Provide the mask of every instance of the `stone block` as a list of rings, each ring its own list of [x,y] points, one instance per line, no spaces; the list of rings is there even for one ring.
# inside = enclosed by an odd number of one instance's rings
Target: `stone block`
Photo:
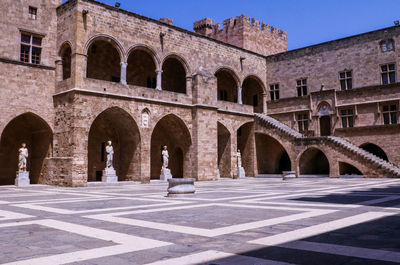
[[[169,197],[174,196],[176,196],[188,194],[194,194],[195,192],[195,188],[194,184],[195,180],[194,178],[172,179],[168,179],[169,186],[168,189],[168,195]]]
[[[15,185],[19,187],[27,186],[31,185],[30,184],[29,172],[17,172],[16,174]]]
[[[107,168],[103,170],[102,181],[102,182],[109,183],[114,183],[118,182],[118,176],[116,176],[116,173],[115,169],[111,168]]]

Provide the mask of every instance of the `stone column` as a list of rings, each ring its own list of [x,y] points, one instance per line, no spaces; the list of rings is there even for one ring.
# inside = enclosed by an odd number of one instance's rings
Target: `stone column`
[[[267,93],[263,93],[262,96],[262,105],[263,113],[267,114],[267,105],[268,95]]]
[[[63,62],[61,57],[57,57],[56,62],[55,60],[56,68],[56,81],[58,82],[63,80]]]
[[[162,90],[162,72],[164,71],[160,70],[156,70],[157,78],[156,90]]]
[[[192,80],[193,80],[192,76],[186,76],[186,93],[188,96],[192,96]]]
[[[120,83],[124,85],[127,85],[127,81],[126,79],[127,73],[127,69],[128,63],[124,62],[119,63],[121,64],[121,70]]]
[[[238,104],[243,104],[242,97],[242,88],[240,87],[237,88],[238,96]]]

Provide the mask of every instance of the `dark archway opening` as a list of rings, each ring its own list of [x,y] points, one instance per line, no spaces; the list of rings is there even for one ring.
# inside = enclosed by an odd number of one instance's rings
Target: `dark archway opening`
[[[140,137],[139,130],[135,121],[128,113],[121,109],[115,107],[106,110],[99,114],[92,124],[90,129],[88,143],[88,181],[101,181],[102,172],[106,165],[106,158],[105,147],[108,140],[112,141],[114,152],[113,162],[119,181],[132,180],[140,180]]]
[[[218,167],[220,175],[220,177],[225,178],[231,178],[231,135],[229,131],[225,126],[218,122]]]
[[[323,136],[327,136],[331,135],[331,117],[329,116],[324,116],[320,117],[320,135]]]
[[[366,151],[371,153],[380,158],[386,161],[389,161],[387,156],[385,152],[378,146],[374,144],[368,143],[360,146],[360,148],[361,148]]]
[[[72,52],[71,47],[67,44],[65,44],[61,50],[62,65],[63,75],[63,80],[65,80],[71,77],[71,58]]]
[[[287,153],[284,148],[277,140],[270,136],[265,134],[256,134],[256,148],[257,160],[258,174],[280,174],[284,171],[291,171],[291,162],[289,157]]]
[[[243,104],[250,105],[254,107],[254,112],[258,113],[262,113],[263,111],[263,89],[258,80],[254,78],[250,77],[247,77],[243,83],[242,89],[243,99]]]
[[[339,174],[342,176],[354,175],[355,176],[362,176],[363,174],[357,168],[350,164],[343,162],[339,162]]]
[[[301,156],[299,164],[300,171],[300,175],[328,175],[329,177],[329,162],[327,158],[323,152],[318,149],[314,148],[310,148],[304,152]]]
[[[218,100],[223,101],[227,101],[237,103],[238,98],[237,91],[238,84],[234,76],[230,71],[225,69],[220,69],[222,70],[217,71],[215,75],[217,78],[217,91],[218,95],[217,96]]]
[[[166,91],[168,91],[180,93],[186,93],[186,73],[185,69],[183,65],[178,59],[174,58],[169,58],[164,61],[162,68],[162,89]]]
[[[191,144],[191,137],[188,129],[182,120],[173,114],[169,114],[161,119],[156,125],[151,136],[151,179],[160,179],[160,176],[162,164],[162,159],[161,154],[162,146],[166,145],[168,147],[169,157],[169,168],[173,177],[174,178],[191,177],[191,170],[189,151]]]
[[[120,63],[121,61],[120,54],[111,41],[101,39],[93,42],[90,46],[88,50],[87,67],[87,77],[89,78],[102,80],[116,82],[120,82],[121,67]]]
[[[254,177],[255,173],[255,160],[254,162],[255,156],[255,143],[254,124],[252,121],[241,126],[237,131],[237,148],[240,150],[242,158],[242,165],[245,170],[247,177]]]
[[[136,49],[131,52],[128,58],[127,75],[127,83],[131,85],[142,86],[140,87],[156,88],[156,67],[153,56],[145,50],[140,49]]]
[[[40,183],[40,177],[44,159],[51,155],[53,134],[47,123],[39,117],[31,113],[27,113],[19,116],[10,121],[4,130],[1,136],[0,147],[0,185],[13,185],[18,169],[18,151],[22,143],[26,143],[29,154],[27,161],[27,169],[30,173],[30,178],[31,184],[36,184]]]

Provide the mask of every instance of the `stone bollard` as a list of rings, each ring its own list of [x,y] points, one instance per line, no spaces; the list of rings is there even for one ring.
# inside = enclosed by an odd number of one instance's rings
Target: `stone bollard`
[[[188,194],[194,194],[195,192],[195,188],[194,184],[195,180],[194,178],[183,178],[179,179],[177,178],[168,179],[169,186],[168,189],[168,197],[179,196],[185,195]]]
[[[296,172],[294,171],[283,171],[282,174],[282,179],[284,180],[296,178]]]

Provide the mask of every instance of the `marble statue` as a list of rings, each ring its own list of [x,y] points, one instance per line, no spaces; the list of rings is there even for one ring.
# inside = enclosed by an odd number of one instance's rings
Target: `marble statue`
[[[161,154],[162,156],[162,165],[160,177],[160,180],[165,180],[172,179],[172,175],[170,169],[168,169],[169,158],[169,154],[167,148],[167,146],[163,146]]]
[[[242,163],[241,154],[240,150],[238,150],[236,155],[237,157],[237,166],[238,168],[242,167]]]
[[[102,181],[103,182],[110,183],[114,183],[118,182],[118,176],[116,175],[116,171],[113,167],[113,159],[114,151],[111,140],[110,142],[109,140],[105,149],[107,156],[106,164],[106,168],[103,170]]]
[[[21,187],[30,185],[30,182],[29,173],[27,170],[27,159],[29,155],[28,153],[28,149],[26,147],[26,143],[22,143],[22,144],[21,148],[17,151],[19,152],[18,159],[18,170],[16,174],[15,185]]]
[[[27,166],[28,150],[25,143],[22,143],[22,145],[20,149],[19,150],[19,162],[18,164],[19,172],[26,172],[27,170]]]
[[[242,165],[242,162],[241,153],[239,149],[236,154],[237,158],[237,178],[245,178],[245,171]]]
[[[107,143],[106,149],[107,157],[106,168],[113,168],[113,158],[114,150],[112,144],[111,140],[110,142],[109,140]]]
[[[163,146],[162,154],[162,158],[163,166],[164,168],[168,168],[169,158],[169,154],[167,148],[167,146]]]

